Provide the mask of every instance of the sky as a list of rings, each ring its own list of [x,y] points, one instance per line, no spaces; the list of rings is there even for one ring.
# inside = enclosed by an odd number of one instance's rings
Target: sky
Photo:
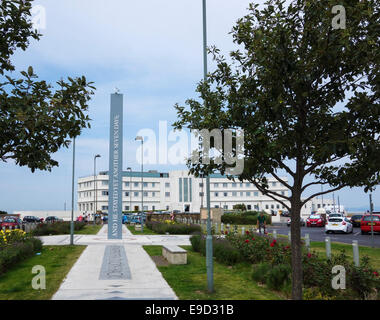
[[[117,87],[124,96],[124,170],[128,167],[140,171],[138,144],[133,138],[143,133],[156,134],[158,151],[159,124],[166,127],[170,138],[169,149],[178,138],[171,132],[171,125],[176,119],[175,103],[183,105],[188,98],[198,98],[194,89],[203,76],[202,0],[149,0],[141,1],[119,0],[64,0],[35,1],[35,18],[40,22],[42,37],[40,41],[32,41],[27,51],[18,51],[13,58],[17,70],[15,74],[31,65],[40,78],[52,83],[68,76],[72,77],[85,75],[88,80],[94,82],[97,89],[89,106],[89,116],[92,120],[90,129],[85,129],[76,142],[76,178],[93,174],[93,159],[95,154],[102,155],[97,161],[97,171],[108,171],[109,108],[110,96]],[[72,148],[62,149],[52,156],[60,164],[50,172],[41,171],[33,173],[26,167],[18,167],[12,161],[0,164],[0,209],[11,213],[18,210],[62,210],[71,207]],[[225,54],[235,48],[229,33],[238,19],[247,13],[248,0],[208,0],[208,45],[216,45]],[[342,190],[334,195],[340,197],[340,203],[353,210],[368,210],[368,195],[360,188]],[[165,164],[151,163],[143,165],[146,170],[168,171],[187,168],[184,164],[177,164],[173,161]],[[380,191],[373,192],[374,208],[380,211]],[[209,71],[215,66],[209,57]]]

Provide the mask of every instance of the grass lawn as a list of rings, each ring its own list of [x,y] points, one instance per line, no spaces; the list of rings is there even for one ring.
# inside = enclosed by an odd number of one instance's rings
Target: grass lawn
[[[20,263],[6,273],[0,276],[0,300],[49,300],[58,289],[62,281],[85,248],[87,246],[44,246],[39,256],[36,255]],[[44,266],[46,271],[46,290],[35,290],[32,288],[31,281],[37,275],[32,273],[32,268],[37,265]]]
[[[214,261],[214,282],[215,292],[211,294],[207,292],[207,281],[205,257],[201,256],[199,253],[193,252],[191,246],[183,246],[188,252],[187,257],[188,261],[188,265],[179,265],[159,266],[158,268],[165,279],[181,300],[198,300],[202,299],[207,300],[277,300],[282,298],[264,287],[259,286],[251,279],[252,267],[249,263],[243,263],[229,267]],[[150,256],[162,256],[162,246],[142,246]]]
[[[359,253],[360,259],[365,255],[369,255],[371,265],[378,270],[380,270],[380,248],[374,248],[363,246],[359,246]],[[353,249],[351,244],[347,244],[332,242],[331,244],[332,254],[339,254],[340,250],[344,249],[347,256],[353,259]],[[317,252],[320,252],[321,257],[326,254],[325,246],[325,242],[317,242],[311,241],[311,249]]]
[[[93,235],[98,233],[102,227],[102,225],[98,225],[88,224],[82,230],[76,231],[75,230],[75,234],[84,235]]]
[[[145,226],[144,227],[144,232],[138,231],[136,231],[134,226],[126,225],[129,231],[134,235],[157,235],[159,234],[155,232]]]

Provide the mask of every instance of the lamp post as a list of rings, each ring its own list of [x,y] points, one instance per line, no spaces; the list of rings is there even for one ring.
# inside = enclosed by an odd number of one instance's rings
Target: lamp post
[[[212,243],[211,226],[210,189],[210,177],[207,173],[206,180],[207,207],[208,214],[207,219],[207,226],[206,249],[206,263],[207,269],[208,289],[209,293],[214,291],[213,276],[213,252]],[[207,11],[206,0],[203,0],[203,50],[204,72],[204,81],[207,82],[207,21]],[[207,103],[207,101],[204,102]]]
[[[127,171],[131,172],[130,173],[130,195],[129,193],[130,197],[130,202],[129,211],[132,211],[132,170],[129,166],[127,169]]]
[[[374,233],[373,228],[373,211],[374,211],[372,199],[372,194],[369,195],[370,205],[370,209],[371,225],[371,247],[374,248],[374,244],[373,231]]]
[[[142,136],[138,136],[134,139],[137,141],[141,141],[141,185],[142,183],[141,190],[142,194],[141,203],[141,210],[142,208],[141,215],[141,227],[142,233],[144,232],[144,228],[143,217],[144,213],[143,204],[144,191],[143,186],[143,138]]]
[[[74,245],[74,185],[75,167],[75,138],[74,136],[73,143],[73,157],[72,176],[72,204],[71,213],[70,232],[70,245]]]
[[[96,224],[96,220],[97,206],[97,193],[96,176],[96,159],[102,157],[98,154],[94,156],[94,225]]]

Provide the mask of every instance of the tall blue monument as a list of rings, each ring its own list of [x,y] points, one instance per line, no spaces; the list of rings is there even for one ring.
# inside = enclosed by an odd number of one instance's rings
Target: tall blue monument
[[[109,193],[108,216],[108,239],[122,239],[122,181],[123,151],[123,95],[119,93],[111,94],[110,123],[110,133],[109,156]]]

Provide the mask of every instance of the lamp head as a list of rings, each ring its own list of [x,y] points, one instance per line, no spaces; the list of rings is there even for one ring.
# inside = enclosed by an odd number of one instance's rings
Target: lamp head
[[[135,141],[143,141],[143,137],[141,136],[137,136],[135,139]]]
[[[102,156],[98,154],[99,155],[95,155],[95,158],[100,158]]]

